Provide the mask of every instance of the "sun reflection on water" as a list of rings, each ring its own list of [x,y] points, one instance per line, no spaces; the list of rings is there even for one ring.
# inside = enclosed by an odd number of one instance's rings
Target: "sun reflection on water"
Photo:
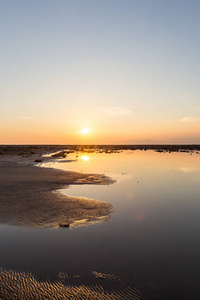
[[[89,156],[85,155],[81,157],[82,160],[87,161],[90,159]]]

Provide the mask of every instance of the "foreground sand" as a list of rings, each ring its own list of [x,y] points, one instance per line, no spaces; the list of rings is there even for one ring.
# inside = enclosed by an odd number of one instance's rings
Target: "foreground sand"
[[[75,225],[84,223],[89,224],[90,222],[109,219],[113,208],[111,204],[91,199],[65,196],[57,190],[67,187],[72,184],[110,184],[114,181],[104,175],[92,174],[85,174],[74,172],[67,172],[61,170],[42,168],[31,165],[30,159],[22,160],[17,157],[13,156],[3,156],[0,161],[0,223],[4,224],[33,227],[58,227],[70,224],[70,228]],[[35,158],[31,158],[33,163]]]
[[[92,275],[96,277],[96,284],[90,285],[68,285],[68,279],[61,273],[57,282],[51,282],[47,281],[43,282],[39,281],[31,274],[27,274],[23,272],[8,271],[6,270],[0,269],[0,299],[7,299],[5,300],[16,299],[26,300],[35,299],[55,299],[59,300],[66,299],[75,299],[79,300],[83,299],[92,300],[96,300],[100,299],[105,300],[122,300],[126,299],[135,300],[144,299],[138,291],[131,288],[122,283],[119,278],[109,274],[104,274],[91,271]],[[105,290],[102,285],[102,279],[112,286],[114,286],[116,290],[109,289]]]

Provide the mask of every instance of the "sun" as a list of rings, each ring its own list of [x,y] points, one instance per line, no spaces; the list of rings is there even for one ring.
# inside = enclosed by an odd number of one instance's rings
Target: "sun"
[[[83,129],[79,131],[83,134],[87,134],[91,131],[87,128],[83,128]]]

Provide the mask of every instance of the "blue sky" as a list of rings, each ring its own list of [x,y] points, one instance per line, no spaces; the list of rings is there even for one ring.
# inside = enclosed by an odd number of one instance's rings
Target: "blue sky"
[[[200,143],[200,93],[199,89],[200,67],[199,51],[200,47],[200,1],[128,0],[56,1],[47,0],[13,1],[0,1],[0,25],[1,37],[0,60],[1,65],[0,78],[0,124],[3,129],[0,133],[0,143],[59,143],[63,144],[84,142],[91,143],[119,143],[156,142],[167,143]],[[87,126],[92,132],[86,137],[80,136],[79,130]]]

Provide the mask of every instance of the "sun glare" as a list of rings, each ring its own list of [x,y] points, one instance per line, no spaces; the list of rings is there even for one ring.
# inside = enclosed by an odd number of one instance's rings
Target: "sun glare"
[[[83,128],[83,129],[79,131],[83,134],[87,134],[91,131],[87,128]]]
[[[81,159],[85,161],[89,160],[89,157],[86,155],[82,156]]]

